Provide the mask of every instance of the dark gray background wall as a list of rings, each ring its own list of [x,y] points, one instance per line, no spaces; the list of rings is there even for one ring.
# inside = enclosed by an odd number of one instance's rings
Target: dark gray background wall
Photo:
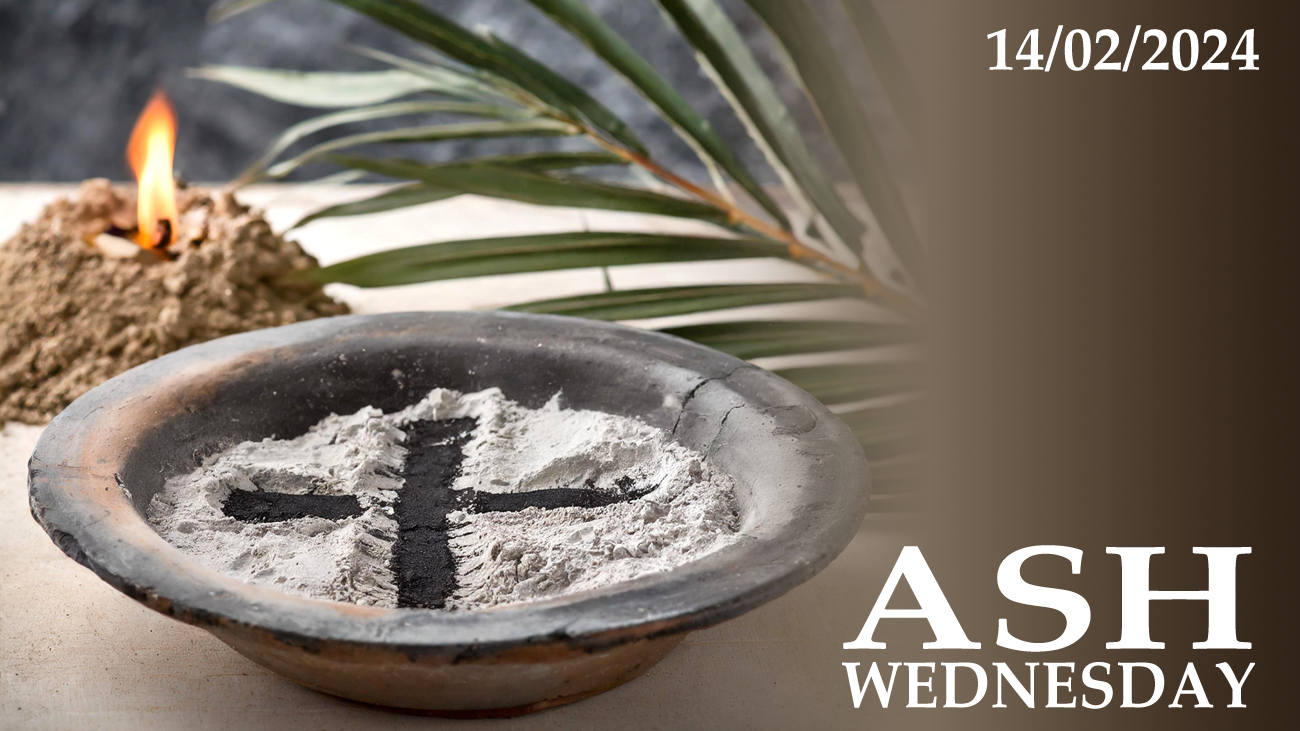
[[[129,179],[122,153],[135,118],[156,85],[163,86],[175,102],[180,120],[177,172],[192,180],[218,181],[233,178],[283,127],[322,112],[274,103],[242,91],[185,76],[184,69],[206,63],[280,67],[307,70],[355,70],[382,67],[345,50],[348,43],[407,53],[412,49],[402,37],[354,13],[320,0],[283,0],[212,26],[204,21],[210,0],[0,0],[0,180],[69,181],[94,176]],[[424,0],[468,27],[485,25],[540,58],[605,102],[643,135],[657,158],[697,177],[703,174],[691,153],[633,91],[582,46],[522,0]],[[760,155],[709,80],[701,75],[688,48],[665,23],[649,0],[588,0],[591,5],[707,115],[759,174],[770,176]],[[501,140],[475,143],[441,143],[400,150],[403,156],[449,159],[471,153],[521,150],[537,142]],[[779,62],[765,29],[739,0],[726,0],[725,4],[767,67],[779,75]],[[864,56],[846,44],[846,62],[863,84],[864,101],[888,138],[893,124],[873,87]],[[780,86],[819,151],[831,154],[793,83],[782,76]],[[835,0],[817,2],[833,34],[847,29]],[[310,178],[329,172],[319,168],[305,171]]]

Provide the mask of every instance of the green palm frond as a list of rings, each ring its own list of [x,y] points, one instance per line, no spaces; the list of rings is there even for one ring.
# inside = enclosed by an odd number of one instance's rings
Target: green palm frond
[[[686,286],[612,291],[594,294],[530,302],[505,308],[516,311],[563,315],[610,321],[656,318],[754,306],[820,301],[829,299],[861,297],[861,289],[853,284],[803,283],[778,283],[774,284],[757,284]]]
[[[290,229],[295,229],[322,218],[364,215],[411,207],[443,200],[460,195],[462,191],[432,184],[417,182],[389,190],[368,198],[332,206],[313,212],[296,222]],[[468,163],[454,163],[450,164],[489,165],[509,167],[540,172],[593,167],[626,165],[626,161],[616,155],[598,152],[546,152],[480,157]],[[353,169],[346,172],[365,174],[365,170]]]
[[[449,93],[448,89],[421,77],[401,70],[366,72],[309,72],[229,66],[208,66],[188,71],[190,77],[210,80],[232,85],[274,100],[298,106],[318,108],[345,108],[376,104],[423,91]]]
[[[919,239],[895,181],[889,172],[879,145],[871,131],[874,127],[857,101],[858,96],[833,46],[806,0],[745,0],[781,42],[787,54],[792,72],[806,90],[873,214],[898,255],[913,277],[924,277],[924,262]]]
[[[236,183],[285,175],[304,166],[324,163],[401,182],[380,194],[312,212],[294,227],[328,218],[376,214],[472,194],[535,204],[653,214],[694,220],[702,232],[690,235],[627,231],[577,231],[442,242],[382,251],[311,271],[318,281],[377,287],[480,276],[603,268],[607,291],[514,304],[506,309],[638,323],[762,363],[835,409],[853,429],[876,470],[876,510],[912,509],[921,441],[915,397],[924,387],[907,346],[863,364],[852,355],[917,342],[923,313],[924,257],[918,234],[848,78],[808,0],[745,0],[778,41],[791,78],[803,89],[850,177],[838,183],[810,149],[769,77],[718,0],[655,0],[670,28],[681,34],[766,161],[780,188],[767,186],[681,92],[582,0],[519,0],[535,6],[624,79],[695,152],[713,182],[706,186],[662,164],[627,122],[586,90],[490,31],[469,31],[438,11],[436,0],[324,0],[362,14],[423,47],[418,60],[362,47],[353,51],[386,65],[383,71],[333,73],[223,67],[197,68],[192,75],[300,106],[330,110],[286,129]],[[607,268],[639,264],[777,258],[804,272],[788,281],[737,284],[729,282],[614,290]],[[860,39],[904,128],[918,144],[923,136],[918,99],[885,26],[867,0],[842,0],[855,39]],[[358,145],[423,144],[500,136],[581,139],[588,149],[472,157],[436,164],[352,152]],[[866,258],[867,233],[893,251],[908,273],[873,271]],[[871,322],[826,319],[826,305],[843,301],[873,312]],[[312,138],[349,125],[378,119],[405,127],[346,133],[311,143]],[[590,171],[617,165],[655,183],[632,185]],[[272,0],[236,0],[219,4],[210,15],[217,20]]]

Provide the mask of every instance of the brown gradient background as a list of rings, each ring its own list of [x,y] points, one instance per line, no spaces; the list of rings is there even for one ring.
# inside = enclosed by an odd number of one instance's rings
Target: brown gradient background
[[[889,651],[841,651],[837,661],[1008,662],[1024,673],[1024,662],[1076,662],[1075,692],[1084,664],[1109,661],[1115,698],[1103,711],[1044,709],[1046,672],[1039,666],[1038,709],[1025,711],[1010,689],[1009,709],[991,709],[993,692],[975,709],[879,711],[872,693],[862,707],[864,724],[945,728],[1262,727],[1295,702],[1292,616],[1297,440],[1296,275],[1294,120],[1296,29],[1288,3],[933,1],[928,7],[929,235],[932,250],[934,407],[932,476],[925,527],[918,540],[971,639],[984,643],[980,651],[923,651],[918,643],[931,637],[922,620],[886,621]],[[1059,48],[1051,73],[1021,71],[1013,56],[1029,29],[1042,28],[1041,51],[1047,55],[1056,27],[1117,30],[1122,43],[1110,60],[1122,61],[1135,23],[1165,31],[1223,29],[1229,38],[1224,61],[1244,29],[1255,28],[1261,71],[1157,71],[1138,71],[1155,46],[1138,44],[1129,72],[1069,71]],[[1162,651],[1107,651],[1104,643],[1119,639],[1119,561],[1106,546],[1165,546],[1152,563],[1153,589],[1204,589],[1205,558],[1191,554],[1193,546],[1252,546],[1238,562],[1238,635],[1252,650],[1191,650],[1205,635],[1205,602],[1153,602],[1152,638],[1167,643]],[[1082,593],[1092,605],[1092,625],[1080,643],[1053,654],[1016,653],[994,645],[1000,616],[1022,640],[1046,641],[1065,628],[1057,611],[1012,605],[996,589],[996,567],[1010,551],[1035,544],[1061,544],[1083,549],[1082,574],[1073,577],[1064,558],[1041,557],[1026,564],[1026,579]],[[1167,675],[1164,699],[1149,709],[1120,709],[1120,661],[1158,663]],[[1187,661],[1195,661],[1214,710],[1166,707]],[[1243,691],[1247,710],[1227,709],[1229,688],[1214,665],[1224,660],[1239,672],[1256,663]],[[993,72],[995,43],[985,35],[1007,27],[1010,71]],[[893,705],[906,702],[906,679],[901,671]]]

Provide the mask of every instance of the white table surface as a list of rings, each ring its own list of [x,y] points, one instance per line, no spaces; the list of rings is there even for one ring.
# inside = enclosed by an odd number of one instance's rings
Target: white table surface
[[[467,726],[478,728],[549,729],[719,728],[730,729],[861,728],[878,719],[869,709],[853,709],[841,660],[862,660],[842,652],[841,643],[854,637],[902,545],[913,542],[914,519],[871,515],[845,553],[820,575],[781,598],[730,622],[691,634],[671,655],[641,678],[597,697],[519,719],[465,722],[404,715],[376,710],[304,689],[248,661],[206,633],[143,608],[62,555],[30,517],[26,497],[26,462],[42,428],[10,423],[0,428],[0,729],[350,729]],[[313,223],[296,236],[323,264],[391,246],[510,233],[640,227],[697,230],[696,224],[633,215],[534,207],[466,196],[408,212]],[[499,277],[366,291],[341,286],[330,290],[362,312],[486,308],[534,298],[600,292],[605,282],[599,270]],[[609,272],[615,288],[706,282],[805,281],[813,275],[793,265],[768,260],[626,267]],[[360,195],[361,187],[286,185],[251,188],[243,198],[267,209],[272,224],[281,229],[315,206]],[[0,241],[71,186],[4,184],[0,186]],[[876,318],[876,309],[821,305],[818,316]],[[800,311],[789,306],[729,312],[727,318],[778,317]],[[770,359],[759,363],[770,367],[802,361]],[[695,318],[675,318],[640,324],[687,322]]]

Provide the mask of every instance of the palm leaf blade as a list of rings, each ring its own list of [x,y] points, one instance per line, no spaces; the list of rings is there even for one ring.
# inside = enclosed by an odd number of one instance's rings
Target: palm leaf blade
[[[289,127],[275,139],[264,154],[241,174],[233,184],[237,187],[243,182],[256,178],[282,153],[300,140],[317,132],[336,126],[379,119],[417,114],[447,113],[500,118],[517,118],[527,115],[523,110],[471,102],[426,101],[401,102],[349,109],[312,118]]]
[[[896,405],[872,408],[841,414],[840,418],[849,426],[872,462],[892,458],[900,454],[919,451],[922,447],[921,402],[913,400]]]
[[[665,328],[660,331],[699,343],[744,359],[867,348],[896,344],[910,340],[913,335],[910,327],[858,322],[793,320],[789,321],[744,321],[713,323]]]
[[[923,253],[908,212],[888,170],[884,157],[871,133],[871,124],[857,101],[858,96],[852,86],[841,63],[806,0],[745,0],[780,41],[790,57],[795,75],[805,87],[872,212],[898,257],[914,276],[921,280],[925,275]]]
[[[803,389],[823,403],[829,404],[846,403],[902,393],[919,387],[919,379],[914,367],[906,364],[888,363],[876,364],[824,365],[778,370],[775,373]]]
[[[645,147],[627,125],[610,110],[592,97],[584,90],[497,37],[489,34],[487,38],[492,47],[511,60],[521,73],[526,73],[539,84],[546,87],[571,110],[641,155],[647,154]]]
[[[528,94],[551,107],[571,113],[581,112],[546,82],[559,78],[553,75],[538,77],[535,70],[541,66],[517,49],[502,50],[505,44],[497,40],[495,44],[463,27],[444,16],[411,0],[331,0],[337,4],[353,9],[461,63],[484,72]],[[528,59],[529,64],[520,66],[519,58]]]
[[[323,108],[341,108],[377,104],[418,92],[435,92],[441,90],[433,82],[402,70],[393,70],[358,72],[310,72],[235,66],[204,66],[187,71],[190,77],[215,81],[246,90],[267,98],[297,106]]]
[[[657,0],[683,34],[697,50],[702,64],[733,107],[788,188],[806,194],[810,204],[826,218],[841,240],[856,252],[860,252],[865,228],[843,203],[831,182],[804,143],[803,138],[767,74],[763,70],[739,31],[715,0]]]
[[[521,153],[474,158],[463,163],[450,163],[473,165],[477,164],[506,166],[539,172],[584,167],[607,166],[621,166],[629,163],[624,157],[601,151],[543,151],[537,152]]]
[[[898,116],[920,147],[924,147],[924,119],[920,100],[900,54],[883,20],[873,2],[849,0],[840,0],[843,6]]]
[[[576,134],[577,130],[569,125],[547,119],[473,122],[449,124],[438,124],[361,133],[335,138],[319,144],[292,158],[281,162],[267,169],[266,176],[279,178],[334,151],[365,144],[386,143],[429,142],[454,139],[489,138],[516,136],[559,136]]]
[[[276,0],[223,0],[214,5],[209,11],[207,18],[209,22],[219,22],[243,12],[274,1]]]
[[[459,191],[453,191],[417,183],[402,186],[364,199],[331,206],[318,210],[304,217],[291,226],[290,230],[302,227],[313,221],[324,218],[364,215],[410,207],[443,200],[460,195]]]
[[[320,218],[364,215],[382,212],[444,200],[462,194],[457,190],[452,190],[422,183],[416,183],[392,189],[368,198],[328,207],[307,215],[289,228],[296,229]],[[540,171],[566,169],[580,167],[627,164],[621,157],[601,152],[539,152],[478,158],[476,162],[518,167],[522,169]],[[360,175],[365,173],[360,170],[353,170]]]
[[[321,282],[339,282],[364,287],[390,286],[477,276],[660,262],[712,260],[785,255],[785,248],[763,240],[698,237],[615,232],[574,232],[445,242],[384,251],[311,271],[307,275]]]
[[[609,321],[662,317],[751,306],[820,300],[861,296],[861,289],[853,285],[788,283],[763,284],[686,286],[613,291],[594,294],[535,301],[506,308],[510,310],[548,314],[557,314]]]
[[[602,59],[621,74],[675,125],[750,194],[775,220],[788,230],[789,223],[781,209],[744,166],[704,117],[699,114],[682,95],[620,36],[580,0],[529,0],[534,6],[554,19],[591,48]]]
[[[897,494],[888,494],[876,496],[872,496],[868,506],[868,512],[877,514],[892,513],[912,513],[924,511],[926,504],[923,494],[914,491]]]
[[[910,452],[875,461],[871,464],[872,480],[871,490],[873,497],[884,495],[896,495],[916,490],[922,474],[921,453]]]
[[[540,205],[616,210],[697,219],[723,224],[728,222],[727,212],[705,204],[637,188],[631,188],[587,179],[573,178],[558,178],[535,172],[500,165],[461,163],[429,166],[407,161],[379,160],[336,154],[329,159],[337,164],[398,178],[414,180],[463,192]]]
[[[438,87],[436,92],[449,96],[471,100],[498,102],[511,98],[472,71],[467,72],[445,66],[417,61],[368,47],[358,46],[348,46],[349,50],[357,54],[376,60],[425,79]]]

